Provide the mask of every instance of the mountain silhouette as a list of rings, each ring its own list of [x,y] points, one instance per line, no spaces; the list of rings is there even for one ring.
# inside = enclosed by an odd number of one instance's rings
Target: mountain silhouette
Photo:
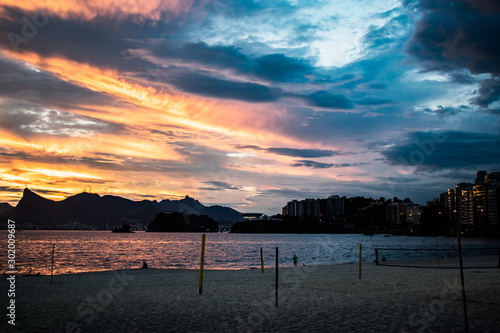
[[[102,229],[125,224],[136,226],[147,226],[159,212],[177,212],[201,215],[206,215],[219,222],[223,226],[242,220],[241,214],[232,208],[219,206],[205,206],[195,199],[188,196],[181,200],[170,200],[166,199],[159,202],[147,200],[135,201],[117,196],[108,195],[102,196],[92,193],[80,193],[60,201],[47,199],[26,188],[21,199],[15,207],[2,205],[0,212],[1,227],[6,227],[7,219],[15,220],[17,224],[27,224],[34,227],[49,228],[95,228]]]
[[[0,203],[0,213],[1,213],[8,210],[12,208],[12,206],[10,204],[6,203]]]

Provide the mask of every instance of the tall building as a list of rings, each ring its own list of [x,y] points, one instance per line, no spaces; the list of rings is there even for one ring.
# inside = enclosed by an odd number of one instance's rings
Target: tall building
[[[406,208],[406,223],[413,224],[411,225],[416,225],[420,224],[420,221],[422,213],[422,208],[419,206],[410,206]]]
[[[310,217],[319,218],[320,216],[320,200],[318,199],[306,199],[300,202],[304,202],[304,209],[303,216],[306,217]]]
[[[478,171],[477,174],[477,176],[474,183],[476,185],[482,185],[486,184],[488,177],[486,176],[488,176],[486,171]]]
[[[469,183],[461,183],[456,186],[455,190],[456,196],[455,196],[457,211],[457,217],[458,223],[462,226],[466,228],[466,230],[472,230],[474,227],[474,210],[473,189],[473,185]]]
[[[318,199],[310,198],[298,201],[299,200],[294,200],[287,203],[282,209],[283,215],[301,217],[308,217],[319,218],[326,215],[332,217],[344,214],[344,198],[341,198],[337,195],[328,197],[327,199]]]
[[[500,172],[494,172],[487,175],[487,211],[489,227],[493,230],[491,231],[500,232]]]
[[[448,210],[449,214],[449,221],[451,226],[456,226],[458,221],[457,214],[456,200],[455,189],[448,189],[444,196],[445,196],[444,205]]]
[[[474,184],[466,183],[460,183],[453,189],[449,189],[448,192],[443,194],[444,198],[444,205],[448,208],[451,224],[455,226],[459,223],[464,230],[484,233],[493,232],[500,232],[500,172],[494,172],[489,174],[485,171],[478,171]]]
[[[344,199],[337,195],[332,195],[325,199],[326,202],[324,214],[330,217],[335,217],[340,215],[344,215]]]
[[[392,224],[401,224],[406,222],[406,208],[407,208],[405,204],[401,202],[394,202],[386,206],[386,221]]]
[[[497,186],[492,186],[488,188],[488,222],[491,229],[495,231],[500,231],[500,186],[496,185]]]
[[[476,230],[483,232],[489,230],[488,211],[488,200],[487,193],[488,195],[487,185],[483,184],[479,185],[475,185],[473,188],[473,194],[474,216],[474,223]]]

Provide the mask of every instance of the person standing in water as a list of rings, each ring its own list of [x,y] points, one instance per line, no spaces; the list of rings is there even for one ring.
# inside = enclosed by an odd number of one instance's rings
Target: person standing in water
[[[294,253],[293,259],[294,267],[297,267],[298,259],[297,255],[295,254]]]

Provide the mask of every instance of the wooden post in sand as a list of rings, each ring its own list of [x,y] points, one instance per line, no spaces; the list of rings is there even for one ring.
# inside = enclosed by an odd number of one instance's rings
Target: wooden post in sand
[[[261,264],[261,270],[263,274],[264,272],[264,267],[263,254],[263,250],[264,249],[260,248],[260,252]]]
[[[360,242],[359,251],[359,279],[361,279],[361,275],[362,263],[362,245]]]
[[[51,276],[50,285],[54,284],[53,283],[53,270],[54,262],[55,248],[55,244],[53,244],[52,254],[51,267]]]
[[[500,268],[500,247],[498,250],[498,268]]]
[[[278,306],[278,272],[279,262],[278,251],[278,247],[276,247],[276,265],[275,282],[275,306]]]
[[[436,245],[437,259],[437,263],[438,267],[440,265],[439,260],[439,249],[438,244],[438,240],[436,237]]]
[[[458,253],[459,257],[459,265],[460,273],[461,287],[462,301],[464,317],[465,331],[468,331],[468,324],[467,311],[466,300],[464,282],[463,268],[462,259],[460,231],[460,226],[458,223],[457,232]]]
[[[204,260],[205,242],[206,234],[202,234],[201,256],[200,265],[200,275],[199,288],[199,292],[200,296],[202,294],[203,284],[203,274]]]

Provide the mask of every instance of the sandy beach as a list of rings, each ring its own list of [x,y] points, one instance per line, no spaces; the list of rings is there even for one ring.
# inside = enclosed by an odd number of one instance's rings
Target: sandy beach
[[[263,275],[259,269],[237,270],[205,270],[202,296],[198,292],[199,270],[182,270],[138,269],[53,276],[53,286],[48,276],[16,277],[15,306],[15,326],[9,325],[4,309],[8,304],[5,296],[9,286],[6,275],[1,280],[3,314],[0,331],[5,332],[331,332],[464,332],[464,326],[458,269],[418,268],[383,266],[367,263],[362,265],[362,279],[358,279],[358,264],[288,267],[279,269],[279,305],[275,307],[275,269],[266,269]],[[469,327],[471,332],[497,332],[500,325],[500,268],[467,268],[465,278]],[[477,267],[484,266],[480,257],[468,263]],[[435,265],[434,261],[418,261],[423,266]],[[497,260],[489,258],[488,266]],[[446,260],[442,260],[442,265],[447,266]]]

